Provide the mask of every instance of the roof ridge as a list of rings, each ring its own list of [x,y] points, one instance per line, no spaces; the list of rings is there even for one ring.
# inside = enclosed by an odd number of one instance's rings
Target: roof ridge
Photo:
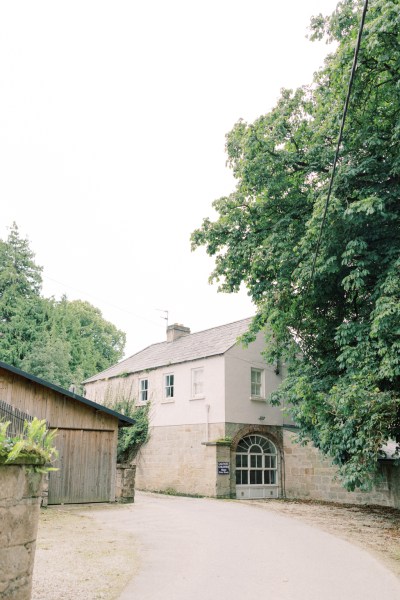
[[[129,357],[86,379],[83,383],[87,384],[120,376],[125,373],[124,369],[126,366],[126,375],[145,370],[157,368],[170,364],[176,364],[190,360],[196,360],[225,353],[236,343],[253,317],[242,319],[216,326],[203,330],[184,335],[171,342],[165,340],[150,345],[137,352]]]
[[[243,319],[239,319],[235,321],[221,325],[212,327],[189,334],[190,335],[194,335],[212,330],[213,329],[217,329],[229,326],[229,325],[233,325],[237,323],[243,322],[247,320],[253,319],[253,315],[249,317]],[[188,336],[182,336],[182,337],[178,339],[181,339]]]

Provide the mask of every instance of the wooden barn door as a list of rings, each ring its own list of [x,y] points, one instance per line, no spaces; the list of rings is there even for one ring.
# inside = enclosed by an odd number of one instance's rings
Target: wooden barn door
[[[49,473],[49,493],[48,504],[100,502],[106,502],[113,500],[114,480],[115,469],[112,463],[114,455],[113,448],[113,438],[114,432],[110,431],[76,430],[59,430],[55,443],[60,456],[54,466],[60,470]]]

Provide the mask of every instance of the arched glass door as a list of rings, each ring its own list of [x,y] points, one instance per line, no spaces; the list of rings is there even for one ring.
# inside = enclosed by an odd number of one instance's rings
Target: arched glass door
[[[246,436],[240,440],[236,450],[236,494],[237,498],[257,498],[278,497],[278,457],[275,445],[270,440],[260,435],[254,434]]]

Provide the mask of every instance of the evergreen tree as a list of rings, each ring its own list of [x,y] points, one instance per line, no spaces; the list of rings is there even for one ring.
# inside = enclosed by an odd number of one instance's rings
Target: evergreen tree
[[[88,303],[78,300],[69,302],[65,295],[58,303],[54,298],[47,299],[41,296],[42,268],[36,265],[28,240],[20,237],[17,225],[14,222],[6,241],[0,240],[0,360],[8,363],[51,382],[67,388],[73,385],[77,391],[81,391],[82,380],[110,366],[122,358],[125,341],[125,334],[103,318],[100,310]]]

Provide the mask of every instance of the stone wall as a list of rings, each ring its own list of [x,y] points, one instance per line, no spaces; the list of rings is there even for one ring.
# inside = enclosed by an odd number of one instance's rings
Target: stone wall
[[[31,598],[32,577],[38,522],[42,480],[42,474],[35,473],[23,465],[0,465],[0,600],[27,600]]]
[[[116,479],[116,491],[115,498],[116,502],[121,503],[134,503],[135,487],[135,477],[136,465],[117,464]]]
[[[220,424],[209,424],[207,433],[206,424],[156,427],[151,427],[149,440],[140,450],[136,458],[136,487],[141,490],[156,491],[174,491],[187,494],[196,494],[214,497],[217,493],[216,456],[216,445],[207,445],[208,440],[216,440],[224,436],[224,423]]]
[[[306,446],[301,446],[294,441],[295,435],[289,431],[284,431],[284,453],[285,459],[284,470],[285,494],[287,498],[297,498],[319,500],[343,503],[376,505],[400,508],[400,467],[396,467],[390,461],[380,464],[382,480],[371,492],[364,492],[360,491],[348,492],[343,488],[339,480],[335,479],[337,471],[328,459],[323,458],[319,451],[310,445]]]
[[[138,489],[152,491],[167,491],[187,494],[222,497],[236,497],[235,471],[235,455],[237,443],[243,436],[254,433],[266,436],[276,445],[278,453],[279,497],[309,499],[344,503],[378,505],[400,508],[400,468],[395,467],[391,462],[381,463],[382,481],[370,492],[347,492],[336,478],[336,469],[312,446],[301,446],[294,441],[295,434],[278,426],[262,425],[251,425],[240,423],[219,423],[209,425],[208,436],[205,424],[176,426],[154,427],[150,429],[150,439],[141,449],[136,458],[136,485]],[[225,470],[218,473],[219,463]]]

